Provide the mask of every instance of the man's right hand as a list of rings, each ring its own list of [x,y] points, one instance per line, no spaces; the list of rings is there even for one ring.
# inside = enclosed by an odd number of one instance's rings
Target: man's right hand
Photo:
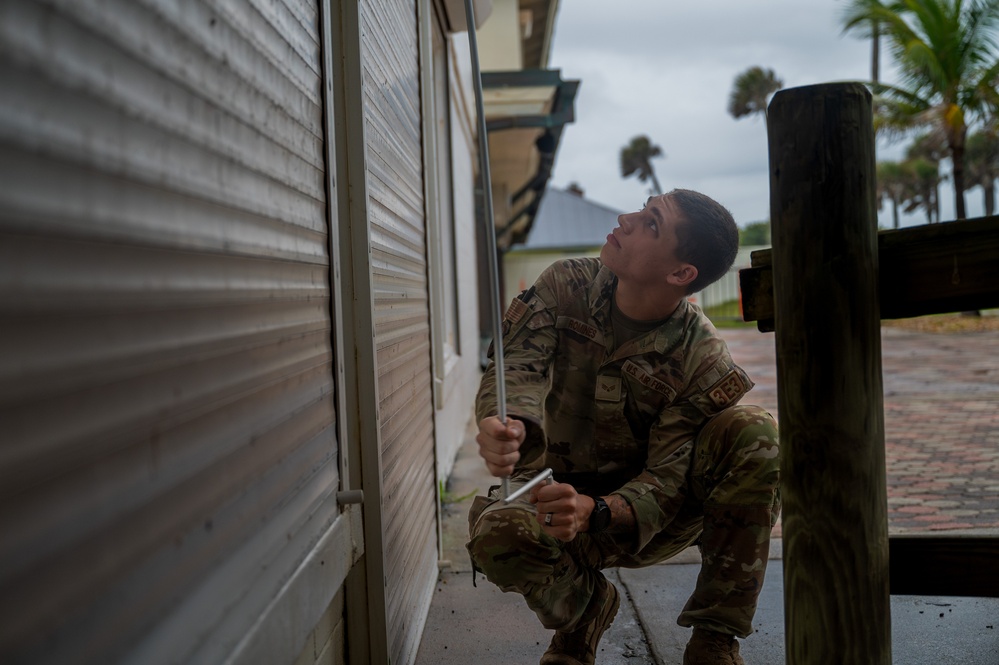
[[[493,476],[500,477],[507,477],[512,474],[516,463],[520,459],[519,449],[524,440],[526,433],[525,425],[520,421],[509,417],[504,425],[497,416],[491,416],[480,421],[478,434],[476,440],[479,446],[479,454],[484,459],[488,469]]]

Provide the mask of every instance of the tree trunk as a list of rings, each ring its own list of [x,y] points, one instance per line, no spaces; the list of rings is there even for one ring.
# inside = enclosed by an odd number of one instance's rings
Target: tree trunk
[[[879,42],[880,34],[879,23],[876,21],[872,21],[872,59],[871,63],[872,81],[875,84],[879,82]]]
[[[899,223],[898,202],[893,197],[892,201],[893,219],[893,229],[899,229]]]
[[[995,208],[995,179],[990,179],[983,185],[984,193],[984,201],[985,215],[990,216],[994,214]]]
[[[651,179],[655,194],[658,195],[663,193],[661,186],[650,164],[648,164],[648,171],[650,179]]]
[[[955,207],[956,219],[966,219],[965,199],[964,194],[965,190],[964,169],[964,155],[963,136],[962,139],[962,145],[951,145],[952,170],[954,183]]]

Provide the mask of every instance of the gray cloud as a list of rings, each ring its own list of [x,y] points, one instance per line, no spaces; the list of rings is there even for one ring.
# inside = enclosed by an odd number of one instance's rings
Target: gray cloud
[[[864,80],[869,77],[870,43],[841,32],[839,17],[845,2],[838,0],[704,0],[692,3],[657,0],[621,0],[610,9],[606,0],[568,0],[560,3],[550,66],[561,69],[563,77],[583,80],[576,103],[577,119],[564,133],[553,178],[556,187],[577,181],[591,199],[626,211],[640,205],[648,194],[646,186],[635,179],[621,179],[618,164],[619,149],[637,134],[648,134],[668,156],[653,163],[664,187],[682,186],[700,189],[727,205],[741,224],[769,217],[766,128],[762,118],[733,119],[725,110],[734,77],[753,64],[773,68],[788,87],[842,80]],[[890,80],[889,56],[882,54],[882,77]],[[884,155],[898,154],[900,147],[879,146]],[[976,196],[968,195],[969,209],[974,210]],[[917,215],[909,223],[923,223]]]

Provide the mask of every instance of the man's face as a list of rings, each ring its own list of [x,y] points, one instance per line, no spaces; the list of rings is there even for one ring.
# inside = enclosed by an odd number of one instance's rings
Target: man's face
[[[641,211],[619,215],[618,226],[609,234],[600,254],[601,261],[622,281],[629,281],[639,285],[662,285],[669,275],[686,264],[677,259],[676,250],[678,246],[677,225],[683,223],[679,211],[666,195],[649,198]]]

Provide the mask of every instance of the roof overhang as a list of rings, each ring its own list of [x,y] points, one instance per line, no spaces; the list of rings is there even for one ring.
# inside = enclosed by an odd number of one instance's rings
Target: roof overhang
[[[519,0],[520,11],[522,16],[529,17],[530,29],[526,31],[522,44],[523,68],[528,69],[542,69],[548,66],[556,18],[559,10],[559,0]]]
[[[578,80],[562,80],[559,70],[535,70],[482,72],[483,100],[489,143],[490,166],[498,247],[504,249],[524,238],[530,228],[551,174],[564,125],[574,121],[574,103],[579,84]]]

